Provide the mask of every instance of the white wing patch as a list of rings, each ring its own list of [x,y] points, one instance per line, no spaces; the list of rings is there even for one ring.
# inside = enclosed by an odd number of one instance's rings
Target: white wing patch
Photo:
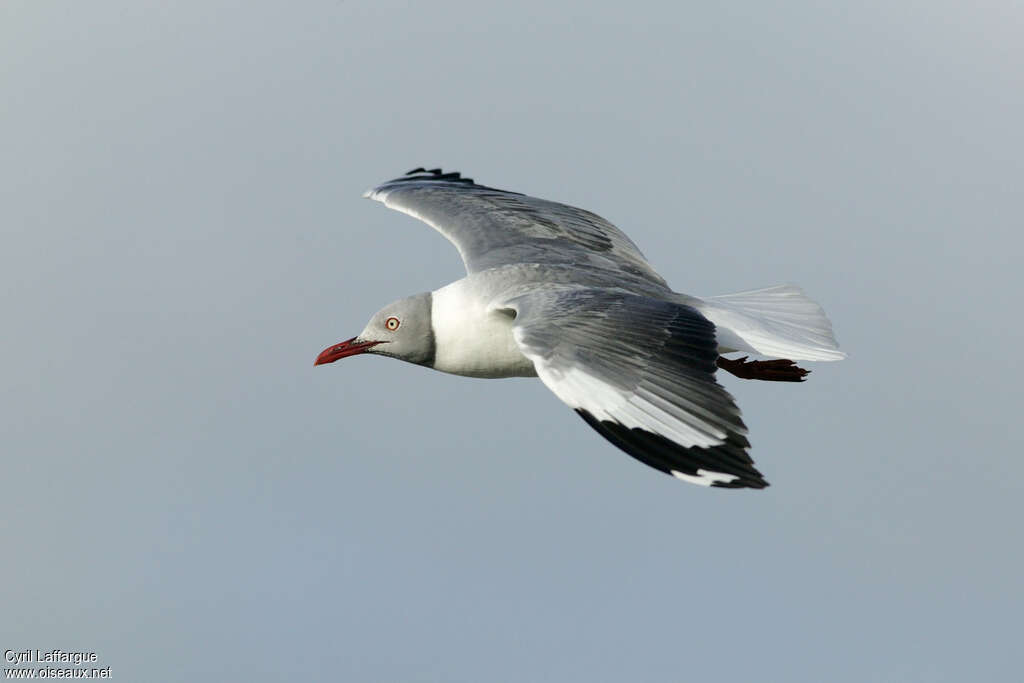
[[[650,394],[644,398],[634,392],[624,393],[592,376],[579,367],[572,367],[564,369],[554,368],[548,363],[535,362],[538,376],[560,399],[572,408],[585,410],[599,420],[616,422],[629,429],[638,428],[658,434],[686,448],[696,447],[705,448],[722,444],[727,436],[726,432],[704,422],[700,422],[700,427],[688,425],[671,413],[680,410]]]
[[[709,487],[715,483],[723,483],[727,484],[739,478],[735,475],[716,472],[698,468],[696,476],[688,474],[675,470],[671,470],[671,475],[683,481],[703,486]]]
[[[401,212],[423,222],[446,238],[455,247],[464,263],[468,268],[468,263],[467,256],[457,241],[445,230],[438,224],[408,206],[393,202],[389,203],[388,198],[391,190],[385,190],[375,188],[365,191],[362,196],[382,203],[388,208]]]

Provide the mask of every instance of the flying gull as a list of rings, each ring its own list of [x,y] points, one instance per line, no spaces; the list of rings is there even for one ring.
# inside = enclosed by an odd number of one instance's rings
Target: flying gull
[[[745,379],[802,382],[807,372],[793,361],[830,361],[843,359],[823,310],[792,284],[707,298],[674,293],[625,234],[602,218],[586,210],[478,184],[460,174],[418,168],[363,195],[426,222],[454,244],[463,259],[468,275],[439,289],[400,299],[377,312],[359,335],[326,348],[316,359],[316,366],[363,353],[389,356],[452,374],[490,378],[535,376],[607,440],[643,463],[679,479],[704,486],[763,488],[768,485],[748,454],[747,430],[733,398],[715,379],[719,368]],[[768,358],[757,361],[721,355],[739,352]]]

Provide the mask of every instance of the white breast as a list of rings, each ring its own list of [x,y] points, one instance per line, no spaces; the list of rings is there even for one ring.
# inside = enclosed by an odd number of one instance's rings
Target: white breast
[[[435,344],[434,369],[449,373],[473,377],[494,378],[521,376],[536,376],[533,362],[522,354],[512,335],[513,317],[503,312],[487,310],[490,299],[488,288],[471,276],[434,291],[432,299],[432,322]]]

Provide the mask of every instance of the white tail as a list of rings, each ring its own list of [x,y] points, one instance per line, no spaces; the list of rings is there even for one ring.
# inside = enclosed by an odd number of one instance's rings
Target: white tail
[[[832,361],[845,358],[846,354],[839,350],[829,321],[821,307],[806,296],[800,288],[794,285],[780,285],[763,289],[705,298],[693,305],[718,328],[718,341],[722,352],[738,351],[794,360]]]

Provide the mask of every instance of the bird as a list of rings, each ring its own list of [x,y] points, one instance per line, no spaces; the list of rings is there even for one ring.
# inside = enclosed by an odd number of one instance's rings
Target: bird
[[[480,378],[536,377],[605,439],[640,462],[683,481],[707,487],[764,489],[769,484],[750,458],[747,431],[734,397],[716,379],[718,369],[745,379],[802,382],[809,373],[795,361],[835,361],[844,358],[823,309],[796,286],[790,284],[705,298],[674,292],[625,234],[600,216],[580,208],[482,185],[459,173],[419,167],[368,190],[364,196],[427,223],[455,245],[466,267],[466,276],[440,288],[399,299],[376,312],[358,335],[323,349],[313,365],[322,365],[365,353],[391,357],[447,373]],[[749,360],[752,353],[765,360]]]

